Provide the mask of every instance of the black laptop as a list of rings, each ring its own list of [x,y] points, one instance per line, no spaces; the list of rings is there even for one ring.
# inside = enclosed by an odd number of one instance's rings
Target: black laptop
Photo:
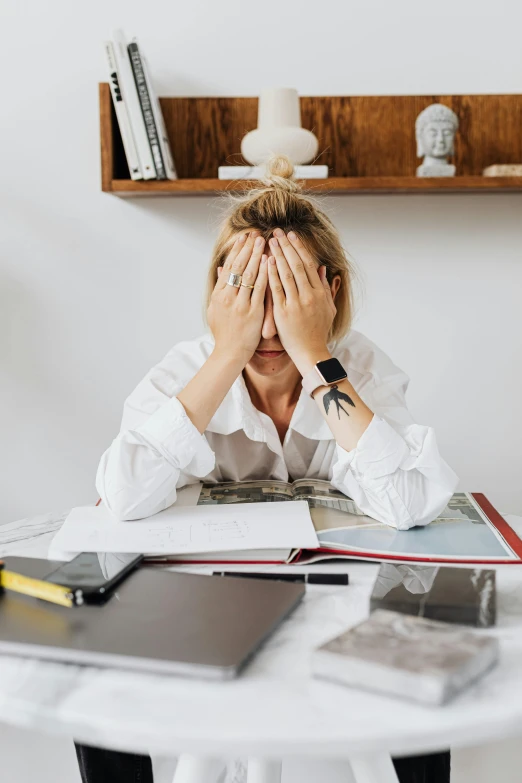
[[[254,579],[242,579],[159,570],[155,567],[140,567],[115,589],[109,601],[101,606],[65,607],[10,591],[0,593],[0,653],[40,658],[50,660],[216,679],[234,678],[264,641],[297,606],[305,594],[304,584]]]

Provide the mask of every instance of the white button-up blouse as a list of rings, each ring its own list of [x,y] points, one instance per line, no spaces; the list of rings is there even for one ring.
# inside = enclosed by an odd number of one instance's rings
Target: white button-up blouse
[[[201,480],[212,482],[264,479],[290,481],[300,478],[324,479],[355,501],[363,513],[400,530],[431,522],[443,509],[457,486],[458,478],[439,453],[433,428],[415,423],[404,401],[409,379],[383,351],[361,333],[352,329],[341,341],[329,345],[330,352],[339,359],[357,393],[375,414],[354,449],[347,451],[337,444],[316,403],[305,391],[301,393],[282,444],[272,419],[255,408],[240,373],[202,435],[193,424],[177,396],[208,358],[215,344],[210,334],[177,344],[152,368],[125,401],[120,431],[100,459],[95,486],[107,507],[122,520],[134,520],[154,514],[176,502],[176,489]]]

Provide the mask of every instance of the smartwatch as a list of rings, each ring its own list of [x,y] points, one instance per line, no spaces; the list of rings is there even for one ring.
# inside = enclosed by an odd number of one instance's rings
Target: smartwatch
[[[302,385],[305,390],[312,397],[316,389],[322,386],[328,386],[347,378],[347,373],[337,358],[332,358],[319,362],[302,378]]]

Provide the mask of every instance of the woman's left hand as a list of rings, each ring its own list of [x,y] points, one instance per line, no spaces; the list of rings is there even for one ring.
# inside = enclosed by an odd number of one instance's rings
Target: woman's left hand
[[[276,229],[274,233],[278,239],[269,241],[271,255],[268,260],[268,277],[273,300],[273,313],[280,341],[301,374],[305,374],[316,362],[329,358],[330,354],[327,347],[329,333],[336,311],[329,283],[326,278],[326,268],[322,266],[318,268],[317,263],[294,232],[289,232],[288,236],[280,229]]]

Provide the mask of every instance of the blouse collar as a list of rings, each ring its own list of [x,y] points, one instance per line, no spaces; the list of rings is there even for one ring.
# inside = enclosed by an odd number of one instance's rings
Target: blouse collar
[[[253,404],[248,391],[242,372],[235,381],[207,427],[207,431],[223,434],[230,434],[242,429],[249,439],[263,442],[267,441],[267,433],[260,414]],[[330,428],[321,413],[317,404],[302,387],[299,397],[290,422],[289,428],[310,439],[317,440],[330,440],[334,437]]]

